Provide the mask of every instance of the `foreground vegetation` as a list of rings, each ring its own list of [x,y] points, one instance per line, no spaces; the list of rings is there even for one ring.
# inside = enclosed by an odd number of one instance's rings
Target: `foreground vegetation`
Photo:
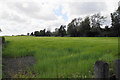
[[[5,37],[6,39],[6,46],[3,47],[3,57],[20,57],[29,56],[33,55],[35,58],[37,62],[33,67],[34,71],[37,75],[38,78],[56,78],[61,77],[84,78],[90,78],[94,77],[94,65],[95,61],[99,60],[103,60],[108,62],[110,64],[111,74],[113,71],[113,62],[117,57],[118,59],[118,38],[116,37],[41,37],[23,36],[15,36],[13,37]]]

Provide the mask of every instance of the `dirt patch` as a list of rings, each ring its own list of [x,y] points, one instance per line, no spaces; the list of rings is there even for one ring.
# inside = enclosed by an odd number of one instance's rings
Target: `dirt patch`
[[[17,74],[22,71],[28,71],[27,68],[28,67],[32,67],[36,62],[34,57],[32,56],[27,56],[27,57],[13,58],[4,58],[2,59],[3,69],[3,73],[7,76],[5,77],[10,78],[14,75]]]

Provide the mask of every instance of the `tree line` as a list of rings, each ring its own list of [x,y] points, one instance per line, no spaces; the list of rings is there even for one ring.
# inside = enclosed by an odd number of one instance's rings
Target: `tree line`
[[[27,33],[27,35],[36,36],[58,36],[65,37],[63,36],[78,37],[116,37],[120,36],[120,27],[119,29],[120,25],[120,5],[117,10],[115,12],[111,13],[111,26],[107,26],[106,24],[105,28],[101,28],[101,27],[106,20],[106,17],[105,16],[101,16],[98,12],[98,14],[95,14],[89,17],[90,16],[85,17],[84,19],[82,18],[76,18],[71,21],[66,27],[66,25],[62,25],[58,28],[56,28],[54,32],[49,31],[51,30],[47,31],[46,30],[46,29],[38,31],[33,32],[31,33]]]

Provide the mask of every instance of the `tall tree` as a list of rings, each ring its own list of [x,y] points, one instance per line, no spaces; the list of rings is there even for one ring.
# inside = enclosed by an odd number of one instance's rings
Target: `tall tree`
[[[115,36],[120,36],[120,5],[117,10],[113,13],[111,13],[112,26],[111,28],[112,30],[112,35]]]
[[[53,31],[53,36],[59,36],[59,32],[57,31],[60,29],[56,28],[55,29],[54,33]]]
[[[68,25],[68,27],[67,31],[69,35],[73,37],[77,37],[78,35],[79,29],[80,23],[81,25],[82,18],[77,18],[73,19]]]
[[[78,32],[79,36],[88,36],[88,35],[90,31],[90,21],[89,17],[86,17],[81,23],[79,26],[79,28]],[[80,33],[80,34],[79,35],[79,33]]]
[[[52,34],[49,30],[46,32],[46,36],[51,36]]]
[[[35,31],[34,34],[35,36],[39,36],[40,32],[39,34],[39,31]]]
[[[99,14],[95,14],[91,16],[91,28],[92,26],[91,31],[91,35],[94,36],[101,36],[102,34],[101,30],[102,30],[101,26],[102,26],[106,19],[106,17],[102,16],[98,13]]]
[[[104,21],[105,23],[106,17],[100,15],[100,13],[98,13],[91,16],[91,24],[92,28],[97,27],[101,27],[99,26],[103,25]]]
[[[34,35],[32,31],[31,36],[33,36]]]
[[[28,36],[31,34],[27,33]]]
[[[61,25],[59,29],[58,28],[58,32],[59,36],[64,37],[66,34],[66,29],[65,31],[66,26],[65,25]]]
[[[45,30],[44,28],[44,30],[40,30],[39,35],[40,36],[45,36],[45,32],[46,34]]]

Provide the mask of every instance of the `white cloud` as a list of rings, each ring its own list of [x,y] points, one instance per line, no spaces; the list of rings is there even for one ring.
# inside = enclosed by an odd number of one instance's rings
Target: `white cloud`
[[[110,13],[116,10],[117,8],[118,2],[119,0],[100,0],[100,2],[97,0],[61,0],[0,0],[0,28],[1,28],[3,32],[1,33],[0,33],[1,35],[5,35],[26,34],[27,32],[31,32],[37,30],[44,29],[44,28],[48,29],[48,28],[52,30],[52,31],[57,27],[58,27],[62,24],[68,25],[67,24],[74,18],[81,17],[95,13],[100,12],[104,15],[108,16],[107,22],[104,24],[109,25],[110,21]],[[54,10],[56,10],[60,7],[58,6],[62,6],[62,14],[66,14],[67,18],[68,16],[68,21],[65,21],[63,17],[61,16],[63,15],[59,16],[54,13]]]
[[[71,14],[78,15],[82,14],[81,15],[87,14],[85,15],[90,14],[92,14],[98,12],[105,11],[106,9],[106,4],[103,2],[82,2],[84,3],[80,2],[76,2],[72,3],[68,6],[72,8],[70,8],[71,10],[70,9],[71,13]]]

